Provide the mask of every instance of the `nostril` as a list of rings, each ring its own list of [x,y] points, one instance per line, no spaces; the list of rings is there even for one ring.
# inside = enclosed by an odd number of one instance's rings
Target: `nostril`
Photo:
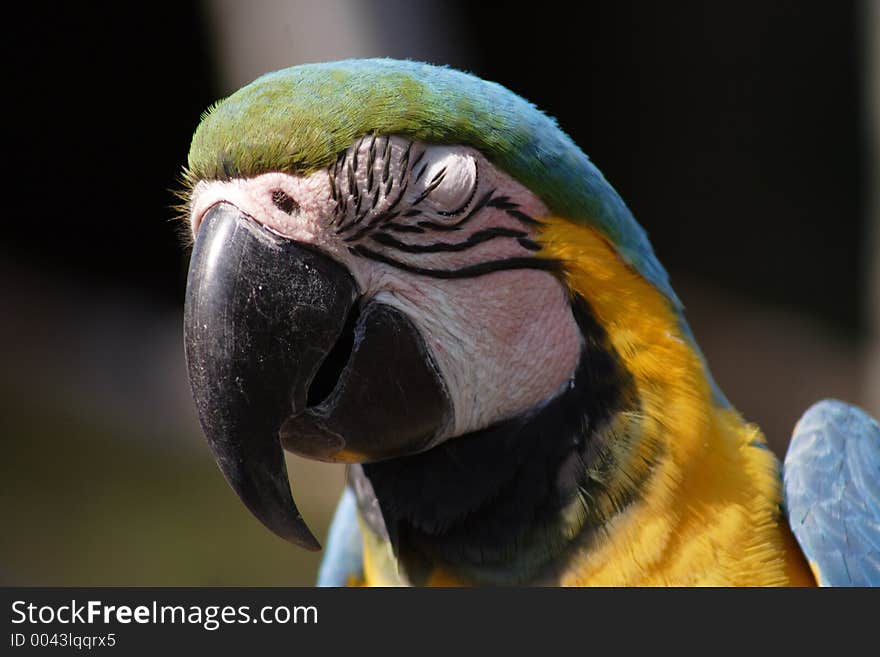
[[[281,189],[276,189],[271,192],[272,203],[279,209],[289,215],[298,210],[300,206],[293,198]]]
[[[355,331],[360,314],[360,303],[355,303],[349,311],[342,331],[334,346],[327,355],[312,380],[307,393],[307,407],[311,408],[319,405],[327,399],[335,388],[350,357],[353,350]]]

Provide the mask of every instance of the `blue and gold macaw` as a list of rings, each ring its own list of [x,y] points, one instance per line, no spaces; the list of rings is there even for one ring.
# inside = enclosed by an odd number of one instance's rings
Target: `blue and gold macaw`
[[[188,280],[185,315],[186,356],[200,421],[222,471],[248,508],[273,532],[311,550],[319,547],[292,501],[282,449],[311,458],[348,464],[348,483],[331,526],[320,585],[747,585],[880,584],[880,428],[862,412],[838,402],[822,402],[800,420],[783,472],[757,427],[745,422],[715,384],[686,322],[678,299],[642,228],[595,166],[552,120],[510,90],[459,71],[419,63],[377,59],[299,66],[265,75],[211,108],[194,134],[186,174],[186,213],[195,239]]]

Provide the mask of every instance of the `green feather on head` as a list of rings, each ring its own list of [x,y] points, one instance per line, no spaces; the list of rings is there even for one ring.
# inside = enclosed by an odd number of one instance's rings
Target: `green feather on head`
[[[681,306],[641,226],[636,222],[620,197],[589,159],[557,125],[555,121],[527,101],[502,86],[453,69],[408,61],[368,59],[302,65],[266,74],[213,106],[206,114],[194,135],[184,178],[190,188],[199,181],[249,177],[272,171],[303,175],[329,165],[358,138],[368,134],[395,134],[430,143],[468,145],[480,151],[494,164],[531,189],[556,215],[595,227],[615,245],[622,257],[660,290],[678,310]]]

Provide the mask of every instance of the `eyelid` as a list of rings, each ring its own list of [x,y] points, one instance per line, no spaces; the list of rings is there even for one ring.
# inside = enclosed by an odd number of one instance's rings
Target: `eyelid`
[[[446,217],[452,217],[457,216],[464,212],[469,207],[476,195],[476,193],[479,188],[479,166],[475,160],[474,162],[474,181],[470,193],[463,203],[459,207],[449,211],[437,210],[437,214]]]
[[[478,159],[470,149],[452,146],[430,145],[420,155],[417,161],[422,159],[422,155],[427,155],[426,159],[410,171],[417,183],[407,199],[411,209],[403,216],[415,216],[421,214],[429,221],[419,221],[418,225],[426,227],[438,227],[442,225],[449,225],[451,219],[461,216],[472,207],[480,187],[480,168]]]

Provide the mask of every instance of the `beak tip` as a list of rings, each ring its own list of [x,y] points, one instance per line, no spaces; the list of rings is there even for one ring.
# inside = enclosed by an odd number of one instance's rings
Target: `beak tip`
[[[251,513],[261,524],[281,539],[310,551],[317,551],[321,550],[321,545],[309,528],[297,509],[291,497],[281,503],[275,502],[269,502],[265,499],[255,500],[243,494],[240,489],[233,485],[240,498]]]
[[[297,544],[301,547],[311,552],[320,552],[322,548],[321,544],[312,536],[309,541],[305,543],[301,542]]]
[[[227,478],[233,489],[254,517],[273,533],[286,541],[310,551],[317,551],[321,549],[321,545],[309,528],[292,498],[280,445],[276,445],[277,452],[269,462],[276,464],[268,469],[256,468],[245,470],[245,477],[235,476]],[[243,474],[236,471],[235,475]]]
[[[289,524],[282,528],[275,529],[275,533],[280,537],[304,549],[313,552],[321,551],[321,545],[302,519],[299,519],[294,523]]]
[[[321,544],[304,524],[300,526],[281,531],[273,531],[279,537],[291,543],[311,552],[317,552],[321,550]]]

